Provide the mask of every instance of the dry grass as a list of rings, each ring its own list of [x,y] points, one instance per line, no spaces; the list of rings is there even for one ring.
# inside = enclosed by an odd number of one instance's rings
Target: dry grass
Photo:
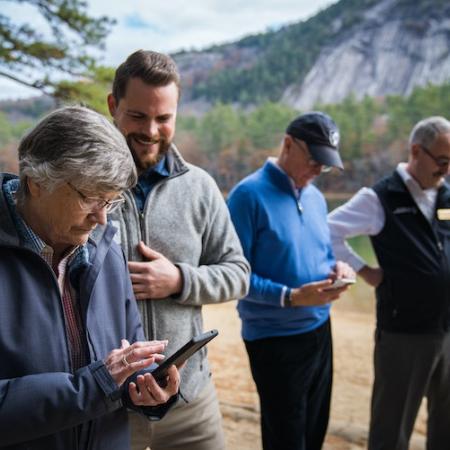
[[[324,450],[351,450],[362,449],[366,447],[372,379],[372,362],[374,319],[372,304],[372,299],[363,298],[372,294],[357,284],[351,292],[333,306],[332,321],[334,344],[334,381],[330,423]],[[256,450],[261,448],[260,438],[258,397],[251,376],[245,349],[240,337],[240,323],[235,307],[235,302],[204,307],[205,329],[218,328],[221,335],[209,344],[209,357],[224,419],[228,450]],[[425,410],[422,404],[410,450],[424,450]]]

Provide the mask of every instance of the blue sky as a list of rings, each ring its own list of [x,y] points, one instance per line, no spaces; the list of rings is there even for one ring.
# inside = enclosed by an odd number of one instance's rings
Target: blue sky
[[[121,62],[131,53],[139,48],[150,49],[162,52],[174,52],[180,50],[200,49],[216,44],[233,41],[249,34],[261,32],[294,22],[307,19],[337,0],[225,0],[167,0],[163,1],[145,0],[87,0],[90,13],[95,16],[108,15],[117,21],[106,41],[106,48],[99,56],[103,64],[115,66]],[[28,89],[0,77],[0,99],[23,97],[40,94],[35,90]],[[32,25],[39,29],[45,25],[34,12],[26,12],[23,5],[12,2],[2,2],[2,13],[14,18],[21,17],[34,17]]]

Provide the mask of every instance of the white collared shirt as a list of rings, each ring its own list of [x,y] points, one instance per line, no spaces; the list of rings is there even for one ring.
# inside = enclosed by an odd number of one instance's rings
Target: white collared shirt
[[[362,235],[373,236],[378,234],[385,225],[385,213],[378,197],[373,189],[364,187],[357,192],[348,202],[332,211],[328,216],[332,244],[336,259],[347,262],[357,273],[363,266],[367,265],[366,261],[353,251],[345,240],[349,238]],[[437,194],[437,187],[423,190],[417,182],[406,169],[407,163],[399,163],[396,170],[404,182],[418,208],[431,224],[433,218]]]

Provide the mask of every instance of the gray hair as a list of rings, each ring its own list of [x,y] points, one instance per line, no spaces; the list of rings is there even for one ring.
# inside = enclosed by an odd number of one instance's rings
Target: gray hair
[[[125,140],[121,133],[103,116],[87,108],[78,106],[72,106],[59,109],[44,117],[22,140],[18,148],[20,188],[17,194],[18,201],[23,202],[28,193],[26,181],[28,177],[51,191],[60,185],[69,182],[81,189],[101,194],[114,191],[120,192],[134,186],[137,181],[137,176],[134,162]]]
[[[410,146],[413,144],[417,144],[422,146],[426,148],[430,148],[439,135],[444,134],[450,133],[450,123],[445,117],[439,116],[433,116],[424,119],[418,122],[414,127],[410,134],[409,141]]]

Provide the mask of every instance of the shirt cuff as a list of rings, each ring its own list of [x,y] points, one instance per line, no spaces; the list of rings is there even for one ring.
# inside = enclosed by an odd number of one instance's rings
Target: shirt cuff
[[[354,254],[350,254],[346,260],[347,263],[353,268],[355,272],[359,272],[364,266],[368,265],[366,261],[358,255]]]
[[[291,288],[285,286],[282,288],[280,302],[280,306],[283,308],[290,306],[291,305],[286,305],[286,299],[289,295],[290,298]]]

